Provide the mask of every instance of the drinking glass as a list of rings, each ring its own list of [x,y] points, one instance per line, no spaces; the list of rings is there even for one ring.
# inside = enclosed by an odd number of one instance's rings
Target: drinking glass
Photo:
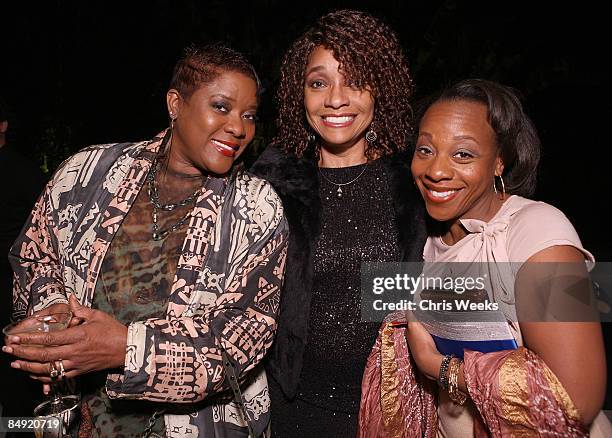
[[[64,436],[65,432],[75,416],[79,397],[75,395],[62,396],[61,392],[58,387],[58,376],[51,375],[51,390],[50,399],[38,405],[34,410],[34,416],[44,418],[59,418],[63,421],[49,424],[59,424],[57,431],[37,431],[36,435],[41,436]],[[72,317],[72,313],[67,311],[44,314],[36,314],[17,322],[7,325],[3,330],[4,336],[40,332],[50,332],[62,330],[68,327]],[[40,345],[34,344],[30,344],[29,347],[43,347]],[[55,364],[51,364],[51,368],[55,367]]]

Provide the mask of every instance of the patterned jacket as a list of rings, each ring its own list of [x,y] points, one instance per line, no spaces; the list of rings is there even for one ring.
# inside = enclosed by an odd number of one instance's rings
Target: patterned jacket
[[[170,437],[201,436],[245,436],[246,424],[240,405],[217,395],[230,394],[221,358],[224,350],[241,381],[245,408],[259,434],[266,426],[269,418],[269,398],[265,376],[259,364],[273,340],[284,272],[288,229],[279,198],[266,181],[242,171],[235,171],[229,178],[224,192],[218,195],[202,188],[191,215],[170,295],[165,319],[151,319],[129,323],[125,364],[122,373],[108,375],[106,389],[109,397],[191,405],[177,414],[170,409],[165,415],[166,433]],[[11,249],[10,259],[15,273],[14,294],[14,317],[18,318],[60,302],[66,302],[68,294],[74,294],[83,305],[91,306],[96,282],[104,256],[123,219],[142,188],[151,165],[150,155],[157,153],[165,137],[164,132],[150,141],[92,146],[84,149],[62,164],[37,202],[21,234]]]

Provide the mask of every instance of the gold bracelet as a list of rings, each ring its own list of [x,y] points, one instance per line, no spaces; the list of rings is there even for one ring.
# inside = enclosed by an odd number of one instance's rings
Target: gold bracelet
[[[458,380],[460,369],[461,363],[463,362],[456,358],[453,358],[449,365],[448,391],[449,397],[455,404],[462,405],[466,402],[467,397],[464,393],[459,390],[458,384]]]

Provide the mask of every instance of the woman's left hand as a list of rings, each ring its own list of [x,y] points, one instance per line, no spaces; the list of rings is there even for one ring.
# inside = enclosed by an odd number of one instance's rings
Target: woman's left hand
[[[82,306],[72,294],[69,301],[74,316],[83,320],[81,324],[63,330],[45,333],[32,333],[7,336],[7,344],[2,350],[19,358],[10,365],[29,373],[35,378],[44,382],[50,382],[50,361],[57,362],[61,360],[65,371],[65,377],[70,378],[89,372],[112,368],[123,367],[125,359],[127,336],[127,327],[107,313]]]
[[[408,343],[409,349],[416,364],[420,371],[426,375],[429,379],[437,380],[441,363],[444,356],[439,353],[434,342],[432,337],[419,321],[418,323],[411,314],[407,314],[408,326],[406,330],[406,339]]]

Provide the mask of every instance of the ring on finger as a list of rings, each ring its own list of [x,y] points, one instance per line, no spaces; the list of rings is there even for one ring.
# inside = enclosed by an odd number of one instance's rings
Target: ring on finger
[[[60,380],[63,380],[65,377],[65,369],[63,363],[63,362],[61,359],[58,361],[59,365],[59,374]]]
[[[55,365],[54,361],[49,363],[50,369],[50,370],[49,374],[52,380],[53,380],[57,379],[60,373]]]

